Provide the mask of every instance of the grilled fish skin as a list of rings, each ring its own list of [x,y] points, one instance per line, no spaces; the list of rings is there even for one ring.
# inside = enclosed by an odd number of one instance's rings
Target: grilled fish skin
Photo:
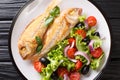
[[[73,28],[78,22],[79,21],[78,18],[81,14],[82,13],[82,9],[80,8],[70,8],[70,9],[63,11],[58,18],[55,19],[53,23],[48,29],[45,35],[44,36],[44,40],[43,44],[44,44],[42,49],[40,53],[36,54],[32,57],[32,61],[34,62],[39,60],[40,58],[44,56],[49,52],[51,48],[55,46],[57,43],[58,42],[64,39],[69,35],[71,28]]]
[[[18,42],[18,48],[19,52],[23,59],[30,59],[32,55],[33,56],[36,52],[36,49],[38,45],[35,39],[36,36],[38,36],[42,39],[44,34],[45,34],[46,31],[48,27],[46,27],[44,23],[47,16],[48,17],[49,16],[49,12],[61,2],[61,0],[52,0],[51,2],[45,11],[45,12],[35,19],[29,24],[21,35]]]

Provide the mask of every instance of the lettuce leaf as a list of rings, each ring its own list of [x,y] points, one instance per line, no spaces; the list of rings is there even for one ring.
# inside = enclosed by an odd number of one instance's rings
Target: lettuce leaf
[[[93,45],[94,49],[95,49],[101,46],[102,44],[102,39],[101,41],[100,37],[93,35],[96,31],[96,28],[92,28],[87,32],[87,36],[89,36],[91,40],[94,40],[94,44]]]
[[[76,46],[78,50],[86,53],[89,53],[89,48],[84,41],[83,43],[82,41],[82,37],[78,35],[76,37]]]
[[[95,49],[101,46],[102,45],[102,41],[98,36],[94,36],[93,38],[94,42],[93,46],[94,48]]]
[[[74,63],[68,60],[69,59],[65,57],[63,52],[64,48],[68,45],[68,40],[65,40],[60,42],[48,53],[47,58],[48,58],[50,62],[51,63],[47,65],[47,67],[42,69],[43,80],[49,80],[53,72],[56,71],[59,66],[63,66],[66,67],[69,71],[76,65]]]
[[[82,61],[82,63],[86,64],[87,62],[87,60],[82,56],[78,55],[74,57],[76,58],[74,59]]]
[[[104,53],[103,53],[100,58],[97,59],[93,58],[92,57],[90,66],[93,70],[97,69],[100,65],[100,63],[104,55]]]
[[[43,80],[49,80],[50,77],[54,71],[58,68],[61,63],[62,62],[59,62],[54,60],[49,64],[48,63],[47,67],[42,69]]]
[[[68,58],[64,57],[63,60],[63,64],[62,62],[60,66],[66,67],[68,71],[73,70],[75,66],[75,63],[70,61]]]
[[[95,35],[92,35],[96,32],[96,28],[90,28],[92,29],[88,30],[87,35],[88,36],[91,38]]]
[[[80,22],[84,22],[86,18],[86,16],[84,14],[83,16],[79,16],[79,20]]]
[[[77,27],[75,27],[71,29],[70,33],[70,37],[76,37],[77,34],[75,34],[75,30],[76,31],[80,28]]]

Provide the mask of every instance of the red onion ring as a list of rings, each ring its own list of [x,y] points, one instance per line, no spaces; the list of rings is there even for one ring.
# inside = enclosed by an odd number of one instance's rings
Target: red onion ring
[[[92,51],[94,50],[93,43],[94,45],[94,40],[91,40],[88,46],[89,46],[91,52]]]
[[[72,48],[69,46],[71,45],[69,45],[65,47],[64,52],[65,57],[66,57],[71,61],[75,63],[78,61],[76,59],[72,59],[68,57],[67,53],[68,49]],[[74,42],[73,41],[72,46],[74,46]]]
[[[67,74],[64,74],[64,80],[70,80]]]
[[[75,63],[78,61],[75,59],[68,58],[69,60]]]
[[[85,22],[85,28],[88,29],[89,29],[89,27],[87,21],[85,19],[84,24]]]
[[[73,48],[75,44],[74,40],[71,45],[72,46],[69,45],[65,47],[64,52],[65,57],[67,57],[67,53],[68,49]]]
[[[90,57],[85,53],[80,51],[76,51],[75,54],[75,56],[80,55],[86,58],[87,62],[86,66],[87,65],[91,64],[90,63]]]
[[[67,55],[67,52],[70,47],[70,45],[69,45],[65,47],[64,52],[65,57],[69,57]]]
[[[70,48],[73,48],[75,44],[75,42],[73,41]]]

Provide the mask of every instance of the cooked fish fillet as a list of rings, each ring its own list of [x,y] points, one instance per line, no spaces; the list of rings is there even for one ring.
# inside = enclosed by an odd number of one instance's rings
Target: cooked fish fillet
[[[48,50],[49,52],[51,48],[56,45],[56,43],[62,40],[69,35],[71,28],[73,28],[78,22],[78,16],[80,16],[82,11],[82,9],[80,8],[70,8],[70,9],[63,11],[58,18],[57,17],[51,26],[50,26],[44,37],[44,41],[43,50],[42,48],[41,53],[35,54],[32,58],[33,62],[36,61],[43,56],[47,54]]]
[[[46,17],[50,16],[49,15],[49,12],[61,2],[61,0],[52,0],[48,7],[43,14],[38,17],[31,22],[26,28],[22,34],[18,42],[18,46],[19,52],[23,59],[28,59],[34,54],[35,54],[37,46],[37,41],[36,43],[35,37],[38,36],[42,39],[44,34],[46,31],[48,27],[46,27],[44,22],[45,22]]]

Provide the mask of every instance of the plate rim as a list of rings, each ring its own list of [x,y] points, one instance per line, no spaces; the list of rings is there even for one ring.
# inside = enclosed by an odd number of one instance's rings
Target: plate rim
[[[15,24],[17,20],[17,19],[23,10],[30,4],[35,0],[30,0],[26,2],[23,6],[23,7],[20,8],[20,9],[13,19],[10,27],[8,41],[8,48],[11,60],[12,60],[13,65],[15,68],[17,72],[21,77],[23,80],[28,80],[22,73],[19,69],[15,62],[15,61],[12,54],[11,45],[11,38],[13,29]],[[107,23],[110,34],[110,38],[111,42],[112,42],[111,30],[111,26],[109,20],[106,15],[104,11],[102,9],[96,2],[92,0],[87,0],[94,5],[101,13],[106,21],[106,23]],[[110,63],[111,56],[110,53],[111,55],[112,44],[113,43],[110,43],[111,47],[110,45],[110,51],[108,57],[108,58],[105,65],[100,72],[94,79],[95,80],[97,80],[98,78],[98,80],[102,78],[102,74],[104,73],[105,69]]]

